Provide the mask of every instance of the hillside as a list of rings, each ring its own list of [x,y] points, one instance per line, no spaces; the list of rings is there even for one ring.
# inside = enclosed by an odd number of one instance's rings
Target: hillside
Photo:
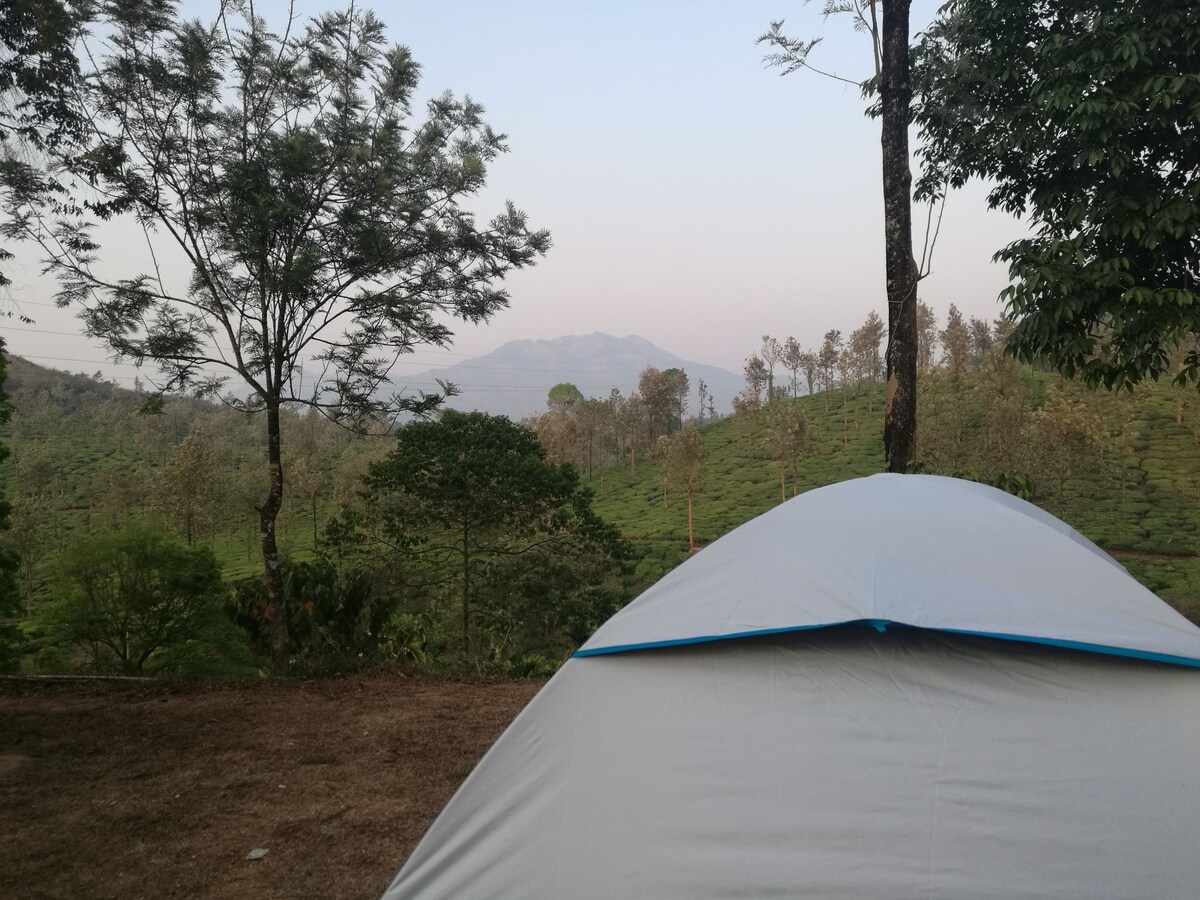
[[[1059,485],[1046,460],[1031,498],[1116,555],[1134,576],[1194,620],[1200,621],[1200,447],[1189,396],[1183,422],[1176,423],[1177,395],[1169,385],[1144,385],[1132,397],[1089,393],[1054,376],[1025,372],[1023,377],[1032,416],[1045,401],[1048,390],[1063,391],[1102,423],[1110,439]],[[732,416],[701,429],[708,455],[703,483],[693,501],[697,542],[709,542],[781,501],[780,466],[773,459],[761,422]],[[807,420],[808,441],[795,484],[787,483],[786,494],[884,470],[880,437],[882,385],[873,385],[859,392],[834,390],[828,399],[820,394],[793,401]],[[678,488],[669,485],[665,502],[659,467],[642,459],[634,472],[627,462],[593,479],[597,510],[639,545],[642,572],[652,577],[687,557],[687,500]],[[977,452],[965,452],[955,466],[938,461],[935,437],[944,429],[948,399],[937,395],[937,377],[929,376],[923,396],[922,428],[927,441],[917,449],[924,471],[978,477],[988,474],[987,461]],[[965,390],[960,413],[966,446],[979,437],[995,401],[982,377],[975,376]]]
[[[1026,371],[1006,386],[984,371],[957,382],[935,372],[923,378],[919,457],[926,471],[991,478],[1001,472],[1031,476],[1034,501],[1063,518],[1120,558],[1133,574],[1189,615],[1200,616],[1200,563],[1196,558],[1200,521],[1200,468],[1196,400],[1165,385],[1145,385],[1132,396],[1090,393],[1050,375]],[[138,415],[138,395],[91,377],[46,370],[14,357],[8,385],[18,409],[8,432],[15,458],[0,475],[15,506],[13,531],[5,538],[26,556],[22,576],[26,597],[45,596],[58,558],[81,532],[112,528],[133,516],[163,518],[183,536],[173,475],[182,441],[191,436],[206,448],[209,470],[194,539],[214,546],[228,579],[254,574],[259,566],[256,510],[264,476],[260,420],[200,402],[172,398],[159,415]],[[390,438],[354,436],[316,417],[292,414],[285,419],[289,471],[295,476],[280,523],[282,546],[297,559],[309,556],[327,519],[348,503],[356,503],[365,466],[392,446]],[[707,422],[701,430],[708,457],[703,483],[694,499],[697,541],[709,542],[781,501],[780,468],[765,437],[764,412]],[[660,469],[644,450],[630,457],[626,440],[618,461],[590,472],[597,510],[634,542],[639,554],[632,589],[641,589],[687,556],[686,504],[678,488],[668,484],[665,501]],[[807,440],[794,478],[786,478],[786,494],[883,470],[879,436],[883,386],[867,384],[791,400],[807,422]],[[1063,454],[1072,447],[1072,418],[1080,419],[1095,434],[1073,462]],[[615,458],[611,448],[596,460]]]

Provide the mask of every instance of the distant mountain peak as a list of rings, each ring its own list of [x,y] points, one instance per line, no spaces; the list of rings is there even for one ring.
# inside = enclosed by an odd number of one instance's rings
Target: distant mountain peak
[[[440,369],[392,379],[399,385],[407,384],[409,388],[430,387],[437,377],[457,384],[461,393],[447,402],[450,407],[465,410],[475,409],[517,418],[539,414],[546,409],[546,394],[556,383],[574,383],[586,397],[607,397],[614,386],[626,396],[636,389],[639,373],[646,368],[684,368],[691,381],[690,407],[695,411],[697,382],[702,378],[715,398],[716,408],[725,413],[741,385],[741,377],[718,367],[684,359],[637,335],[616,336],[599,331],[550,339],[519,339],[507,342],[490,353]]]

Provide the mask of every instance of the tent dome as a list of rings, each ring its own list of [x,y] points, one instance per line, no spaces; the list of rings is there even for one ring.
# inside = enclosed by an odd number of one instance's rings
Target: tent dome
[[[1200,774],[1192,761],[1200,728],[1200,632],[1077,532],[1032,505],[982,485],[934,476],[879,475],[809,492],[736,529],[676,569],[602,626],[514,721],[444,810],[390,887],[385,898],[585,897],[1195,898],[1200,880]]]
[[[1124,568],[1076,531],[1034,505],[988,486],[947,477],[881,474],[810,491],[741,526],[659,581],[603,626],[580,649],[578,656],[863,622],[882,627],[892,624],[1053,644],[1200,666],[1200,630],[1128,575]]]

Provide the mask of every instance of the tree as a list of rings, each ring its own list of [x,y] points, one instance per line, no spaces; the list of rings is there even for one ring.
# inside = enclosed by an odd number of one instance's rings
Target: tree
[[[282,659],[287,641],[276,527],[284,496],[280,411],[287,404],[307,404],[352,427],[390,418],[403,411],[426,415],[441,401],[438,395],[403,396],[380,393],[395,358],[421,344],[446,345],[453,337],[442,316],[482,322],[509,302],[495,283],[509,271],[530,265],[550,246],[547,232],[531,230],[513,206],[484,226],[461,204],[484,187],[487,164],[506,150],[505,138],[485,124],[481,105],[445,94],[430,102],[425,122],[409,122],[419,69],[404,46],[386,47],[383,25],[370,13],[355,9],[316,16],[305,29],[276,34],[243,4],[223,5],[213,22],[181,21],[170,7],[148,0],[106,6],[108,44],[83,96],[92,149],[84,158],[93,168],[76,173],[96,183],[102,214],[129,212],[145,228],[155,255],[151,271],[111,279],[99,266],[91,219],[65,216],[42,241],[62,285],[59,302],[80,305],[86,330],[124,359],[157,365],[165,378],[159,389],[221,393],[230,377],[244,393],[226,393],[227,402],[266,415],[267,485],[258,516],[275,655]],[[187,285],[174,284],[163,264],[169,252],[191,269]]]
[[[917,332],[918,348],[917,353],[918,367],[921,371],[928,372],[933,368],[938,337],[937,319],[933,309],[923,302],[918,304],[917,317]]]
[[[669,396],[671,413],[670,432],[675,432],[682,428],[687,409],[690,386],[690,382],[685,370],[678,368],[671,368],[664,371],[663,375],[667,381],[669,388]]]
[[[943,352],[942,361],[952,379],[959,379],[967,372],[971,350],[971,335],[961,314],[955,305],[951,304],[948,311],[946,328],[939,334]]]
[[[794,399],[799,396],[799,373],[804,367],[804,354],[800,346],[794,337],[789,336],[785,342],[781,360],[784,366],[790,373],[791,394]]]
[[[690,423],[672,437],[668,452],[668,465],[673,477],[683,490],[687,499],[689,552],[695,550],[693,519],[693,503],[695,493],[702,484],[705,465],[707,457],[707,448],[699,430],[694,423]]]
[[[825,14],[849,13],[855,28],[870,35],[874,61],[874,78],[862,83],[864,94],[878,93],[881,122],[882,167],[888,320],[887,369],[884,438],[885,453],[889,472],[904,472],[914,451],[916,427],[917,287],[921,272],[914,257],[911,232],[911,173],[908,145],[912,95],[910,72],[909,19],[911,0],[831,0],[825,4]],[[760,39],[778,50],[764,60],[783,69],[783,75],[806,67],[827,76],[806,61],[819,39],[803,42],[788,37],[782,33],[783,21],[776,21]],[[850,81],[833,74],[840,81]]]
[[[764,334],[762,338],[762,345],[760,354],[767,371],[767,387],[766,391],[767,403],[771,403],[774,397],[774,368],[784,355],[784,348],[776,338]]]
[[[703,379],[699,379],[697,387],[698,393],[698,413],[697,417],[700,424],[703,424],[707,405],[710,400],[710,394],[706,383]]]
[[[570,383],[558,383],[549,390],[547,398],[547,407],[551,412],[565,413],[585,398],[575,385]]]
[[[850,350],[855,359],[857,369],[865,380],[874,383],[883,379],[883,365],[879,351],[880,344],[885,336],[885,325],[877,313],[871,311],[863,324],[850,335]]]
[[[749,411],[753,412],[761,407],[763,403],[763,393],[769,379],[769,373],[763,360],[758,355],[752,355],[747,361],[744,368],[744,374],[746,381],[743,397]]]
[[[20,593],[17,576],[21,560],[14,551],[4,546],[0,546],[0,670],[7,669],[11,652],[8,648],[15,644],[18,636],[16,628],[7,624],[4,619],[17,613],[20,608]],[[11,417],[12,410],[4,387],[7,369],[7,354],[4,340],[0,337],[0,426],[7,424]],[[0,533],[10,528],[11,503],[0,494]],[[11,454],[7,444],[0,442],[0,464],[4,463]]]
[[[41,166],[44,152],[75,143],[83,126],[77,107],[70,100],[80,75],[74,48],[75,39],[94,8],[87,0],[8,0],[0,6],[0,211],[5,217],[0,233],[10,237],[23,228],[21,209],[44,206],[60,188]],[[10,250],[0,246],[0,263],[13,258]],[[11,282],[0,269],[0,288]]]
[[[65,564],[66,582],[59,597],[42,610],[41,621],[53,640],[74,644],[88,653],[92,667],[134,675],[169,667],[172,653],[186,650],[189,643],[207,639],[219,646],[233,626],[222,613],[224,590],[218,564],[209,548],[186,548],[166,536],[160,529],[143,524],[129,526],[117,533],[94,538],[75,546]]]
[[[373,465],[366,480],[372,512],[378,518],[381,541],[409,563],[426,585],[450,584],[459,598],[462,653],[471,654],[473,609],[498,561],[526,558],[530,567],[596,547],[615,556],[619,542],[614,531],[591,511],[591,494],[581,484],[575,467],[547,463],[543,449],[533,432],[502,417],[448,410],[436,421],[413,422],[398,430],[396,448],[383,460]]]
[[[983,367],[996,341],[995,336],[989,323],[985,320],[973,317],[968,321],[969,345],[968,364],[971,369],[977,371]]]
[[[793,497],[796,491],[801,455],[808,445],[807,422],[799,403],[780,403],[768,410],[766,430],[772,456],[779,465],[780,479],[780,501],[787,500],[787,482],[790,477]]]
[[[193,431],[175,448],[169,464],[158,471],[159,508],[182,534],[188,547],[193,546],[199,530],[219,515],[221,497],[219,469],[210,439],[198,431]]]
[[[818,368],[820,373],[826,412],[829,408],[829,397],[834,383],[838,360],[843,342],[841,331],[834,329],[825,334],[817,359]]]
[[[1200,332],[1200,197],[1195,188],[1200,179],[1200,80],[1195,75],[1200,48],[1200,8],[1188,0],[1109,4],[1088,0],[954,0],[946,5],[917,46],[915,120],[923,137],[924,171],[917,192],[934,195],[944,182],[955,188],[974,176],[991,181],[988,204],[1025,217],[1034,233],[1001,249],[996,257],[1008,264],[1011,282],[1002,295],[1016,324],[1008,350],[1025,362],[1043,359],[1094,386],[1125,387],[1169,372],[1170,347]],[[1189,354],[1180,378],[1197,379],[1200,354]]]

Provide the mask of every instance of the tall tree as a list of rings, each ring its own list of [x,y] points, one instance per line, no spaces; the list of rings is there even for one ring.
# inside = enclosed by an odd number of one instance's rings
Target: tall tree
[[[1170,374],[1170,348],[1200,331],[1200,120],[1200,77],[1200,8],[1191,0],[1152,0],[1118,4],[1089,0],[955,0],[946,4],[918,44],[916,77],[920,92],[914,116],[923,137],[925,171],[917,188],[926,195],[978,176],[990,182],[988,204],[1026,217],[1034,233],[1001,249],[996,257],[1008,264],[1011,284],[1003,293],[1016,326],[1007,346],[1021,361],[1049,360],[1067,375],[1080,374],[1089,385],[1130,386],[1143,378]],[[1195,380],[1200,369],[1200,352],[1189,353],[1179,377]]]
[[[547,398],[547,407],[551,412],[565,413],[584,399],[583,395],[575,385],[570,383],[560,383],[555,385],[549,390]]]
[[[785,342],[781,361],[786,369],[790,372],[791,397],[795,398],[799,396],[799,373],[804,367],[804,354],[800,346],[794,337],[789,336]]]
[[[921,274],[913,253],[911,221],[912,181],[908,143],[912,89],[910,73],[909,24],[911,0],[831,0],[825,4],[825,14],[849,14],[857,30],[864,31],[871,39],[874,63],[874,77],[862,83],[864,93],[878,93],[881,130],[886,286],[888,313],[887,377],[884,435],[888,471],[905,472],[915,449],[917,352],[917,285]],[[765,61],[783,69],[783,75],[805,68],[845,81],[849,80],[815,68],[806,61],[819,39],[804,42],[785,36],[782,21],[775,21],[759,40],[777,48]]]
[[[951,304],[948,311],[946,327],[940,334],[940,341],[943,348],[942,360],[948,374],[954,379],[959,379],[967,371],[971,352],[971,333],[956,305]]]
[[[695,492],[701,487],[707,458],[707,448],[699,430],[694,423],[690,423],[672,437],[668,453],[669,460],[668,464],[673,477],[682,489],[686,497],[687,505],[689,551],[695,550],[694,525],[693,509]]]
[[[607,553],[619,543],[613,530],[592,513],[589,492],[580,485],[578,473],[571,465],[551,465],[533,432],[504,418],[447,410],[437,422],[414,422],[398,430],[396,448],[386,459],[371,468],[367,482],[383,540],[428,575],[429,580],[452,584],[460,602],[462,646],[465,654],[471,653],[473,605],[499,560],[525,557],[535,567],[543,557],[579,552],[581,542],[603,546]]]
[[[800,405],[795,403],[778,403],[767,412],[766,434],[772,456],[779,465],[781,502],[787,499],[787,483],[791,480],[792,496],[796,494],[801,456],[808,444],[807,421]]]
[[[760,408],[763,403],[763,392],[769,380],[769,373],[763,360],[758,355],[753,355],[747,360],[744,370],[746,385],[743,394],[744,401],[748,406],[748,410],[752,412]]]
[[[171,6],[148,0],[107,5],[106,46],[89,54],[99,61],[83,96],[93,149],[86,157],[105,213],[129,211],[146,231],[155,256],[148,271],[113,279],[99,262],[90,219],[65,216],[42,243],[62,281],[61,302],[80,306],[87,333],[134,363],[154,362],[164,375],[160,389],[221,393],[230,377],[241,391],[226,394],[227,401],[266,415],[267,485],[258,513],[274,651],[282,659],[287,640],[276,526],[284,495],[280,410],[288,403],[306,404],[353,425],[434,409],[440,395],[390,396],[380,391],[396,358],[422,344],[446,345],[453,338],[444,316],[480,323],[507,304],[509,296],[495,284],[508,271],[530,265],[550,246],[547,232],[531,230],[513,205],[484,226],[461,204],[484,187],[487,165],[506,149],[505,138],[485,124],[481,105],[445,94],[430,102],[425,122],[410,121],[419,70],[405,46],[386,46],[383,26],[373,14],[355,9],[318,15],[303,28],[276,33],[246,5],[225,4],[210,23],[180,20]],[[175,284],[165,263],[169,254],[191,269],[186,284]]]
[[[669,368],[663,372],[663,376],[667,383],[670,409],[670,419],[668,431],[675,432],[682,428],[687,409],[690,386],[690,382],[685,370],[678,368]]]
[[[774,372],[776,364],[781,360],[784,354],[784,348],[776,338],[764,334],[760,352],[760,356],[766,366],[767,374],[767,383],[766,396],[768,405],[774,398]]]

